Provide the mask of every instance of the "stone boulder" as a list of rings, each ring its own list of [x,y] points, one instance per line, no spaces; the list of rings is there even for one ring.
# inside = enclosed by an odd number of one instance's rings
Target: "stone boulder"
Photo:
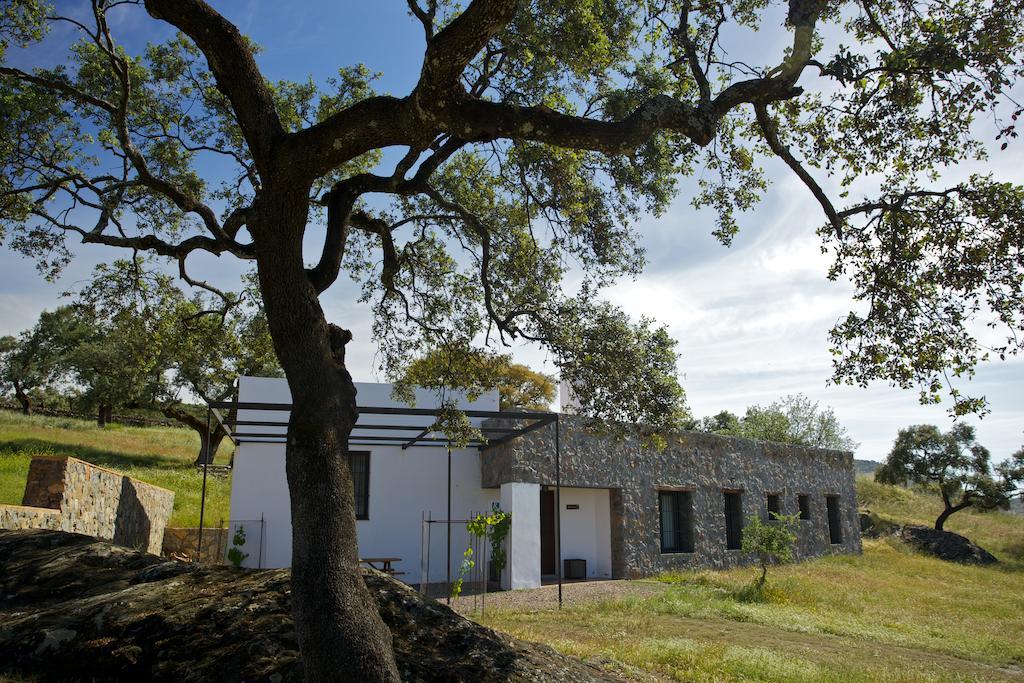
[[[968,564],[987,565],[999,562],[994,556],[965,537],[949,531],[938,531],[933,528],[918,526],[903,526],[895,535],[917,550],[944,560]]]
[[[290,574],[288,570],[241,570],[230,567],[188,564],[131,550],[86,536],[46,530],[0,531],[0,676],[54,679],[188,681],[285,681],[301,679],[301,664],[290,614]],[[398,665],[405,681],[466,680],[493,681],[608,681],[621,679],[593,665],[559,654],[548,647],[517,640],[479,625],[385,575],[370,570],[363,575],[372,594],[377,598],[383,619],[392,631]]]
[[[883,519],[876,514],[869,511],[862,511],[858,514],[860,526],[862,536],[869,538],[878,538],[898,533],[901,527],[896,523]]]

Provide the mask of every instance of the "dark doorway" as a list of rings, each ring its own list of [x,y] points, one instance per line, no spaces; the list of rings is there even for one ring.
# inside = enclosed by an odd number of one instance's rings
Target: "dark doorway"
[[[732,550],[739,550],[742,546],[742,528],[743,524],[742,513],[742,500],[740,491],[726,491],[724,494],[724,505],[726,524],[726,531],[727,549]]]
[[[542,490],[540,494],[540,525],[541,575],[556,575],[557,569],[555,535],[555,492]]]

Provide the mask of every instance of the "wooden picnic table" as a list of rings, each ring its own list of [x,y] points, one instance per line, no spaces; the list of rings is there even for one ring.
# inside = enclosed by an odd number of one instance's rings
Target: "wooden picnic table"
[[[402,558],[398,557],[365,557],[360,559],[360,563],[365,564],[370,567],[378,570],[393,576],[398,575],[404,575],[406,572],[399,572],[392,568],[392,563],[401,562]]]

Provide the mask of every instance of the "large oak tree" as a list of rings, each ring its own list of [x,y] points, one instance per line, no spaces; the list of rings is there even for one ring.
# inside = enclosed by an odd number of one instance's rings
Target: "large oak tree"
[[[312,83],[269,82],[258,69],[254,45],[226,18],[201,0],[93,0],[87,11],[63,15],[31,0],[7,0],[0,15],[2,50],[24,45],[17,64],[26,64],[50,25],[73,26],[81,36],[55,68],[1,66],[0,217],[4,240],[53,274],[69,258],[65,239],[151,252],[175,261],[187,282],[206,288],[185,266],[196,251],[255,261],[269,328],[294,401],[286,451],[293,526],[293,606],[307,678],[397,679],[386,630],[358,574],[352,487],[344,451],[357,412],[354,386],[344,360],[351,333],[326,321],[318,299],[343,273],[362,282],[362,299],[375,313],[374,340],[386,372],[396,377],[408,359],[459,337],[479,344],[517,339],[543,344],[589,414],[665,427],[681,414],[682,394],[672,376],[673,343],[648,320],[636,324],[600,299],[602,287],[643,267],[631,219],[666,208],[679,176],[701,172],[699,203],[718,210],[717,236],[727,244],[737,230],[736,212],[754,206],[765,186],[760,159],[780,156],[821,204],[826,218],[820,238],[836,259],[831,277],[852,279],[859,307],[833,330],[837,380],[864,383],[878,378],[920,388],[929,401],[941,390],[944,373],[968,374],[986,351],[972,332],[978,318],[1009,332],[992,346],[1000,355],[1020,350],[1023,189],[983,173],[961,179],[946,172],[961,161],[985,159],[974,122],[993,117],[1007,139],[1014,137],[1012,87],[1021,70],[1022,3],[957,0],[717,0],[475,0],[465,3],[407,0],[412,21],[421,24],[425,50],[415,88],[397,96],[374,94],[367,69],[345,64],[322,92]],[[110,12],[142,14],[141,3],[151,18],[176,26],[178,37],[134,55],[123,50],[107,19]],[[739,62],[724,49],[720,37],[754,29],[783,38],[786,48]],[[197,171],[197,161],[210,156],[237,170],[216,182]],[[982,409],[981,399],[954,394],[956,412]],[[845,193],[860,178],[876,189],[870,197]],[[575,293],[560,286],[571,267],[583,280]],[[826,175],[841,187],[835,203],[822,188]],[[401,150],[391,168],[381,164],[385,147]],[[306,264],[302,245],[316,242],[318,257]]]

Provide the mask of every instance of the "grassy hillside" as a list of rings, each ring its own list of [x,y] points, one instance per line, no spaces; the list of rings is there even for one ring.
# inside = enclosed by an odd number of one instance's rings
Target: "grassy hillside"
[[[945,529],[965,536],[994,554],[1001,560],[1024,570],[1024,517],[1010,512],[976,512],[968,508],[951,516],[944,525]],[[857,482],[858,497],[861,508],[869,510],[882,519],[901,524],[917,524],[931,527],[944,507],[937,493],[930,494],[877,483],[871,477],[858,477]]]
[[[946,528],[968,536],[998,556],[1002,563],[989,568],[956,565],[914,553],[896,540],[865,540],[863,556],[836,556],[770,570],[768,596],[751,602],[745,589],[755,576],[752,569],[671,573],[658,578],[662,589],[651,595],[627,597],[595,603],[569,605],[567,609],[491,609],[482,620],[485,624],[524,638],[544,641],[567,653],[604,660],[633,674],[680,680],[861,681],[1024,680],[1024,518],[1005,513],[979,514],[965,512],[952,516]],[[857,490],[863,503],[882,518],[903,523],[931,524],[938,513],[938,499],[860,479]]]
[[[175,494],[174,511],[170,522],[171,526],[198,526],[202,479],[201,473],[193,465],[199,446],[198,436],[193,430],[158,427],[127,427],[116,425],[100,428],[87,420],[36,416],[28,417],[5,410],[0,412],[0,504],[21,504],[29,461],[36,455],[67,455],[119,471],[145,482],[173,490]],[[209,477],[205,523],[215,525],[222,519],[227,521],[230,496],[230,477]],[[223,448],[216,462],[225,462],[229,452]]]

